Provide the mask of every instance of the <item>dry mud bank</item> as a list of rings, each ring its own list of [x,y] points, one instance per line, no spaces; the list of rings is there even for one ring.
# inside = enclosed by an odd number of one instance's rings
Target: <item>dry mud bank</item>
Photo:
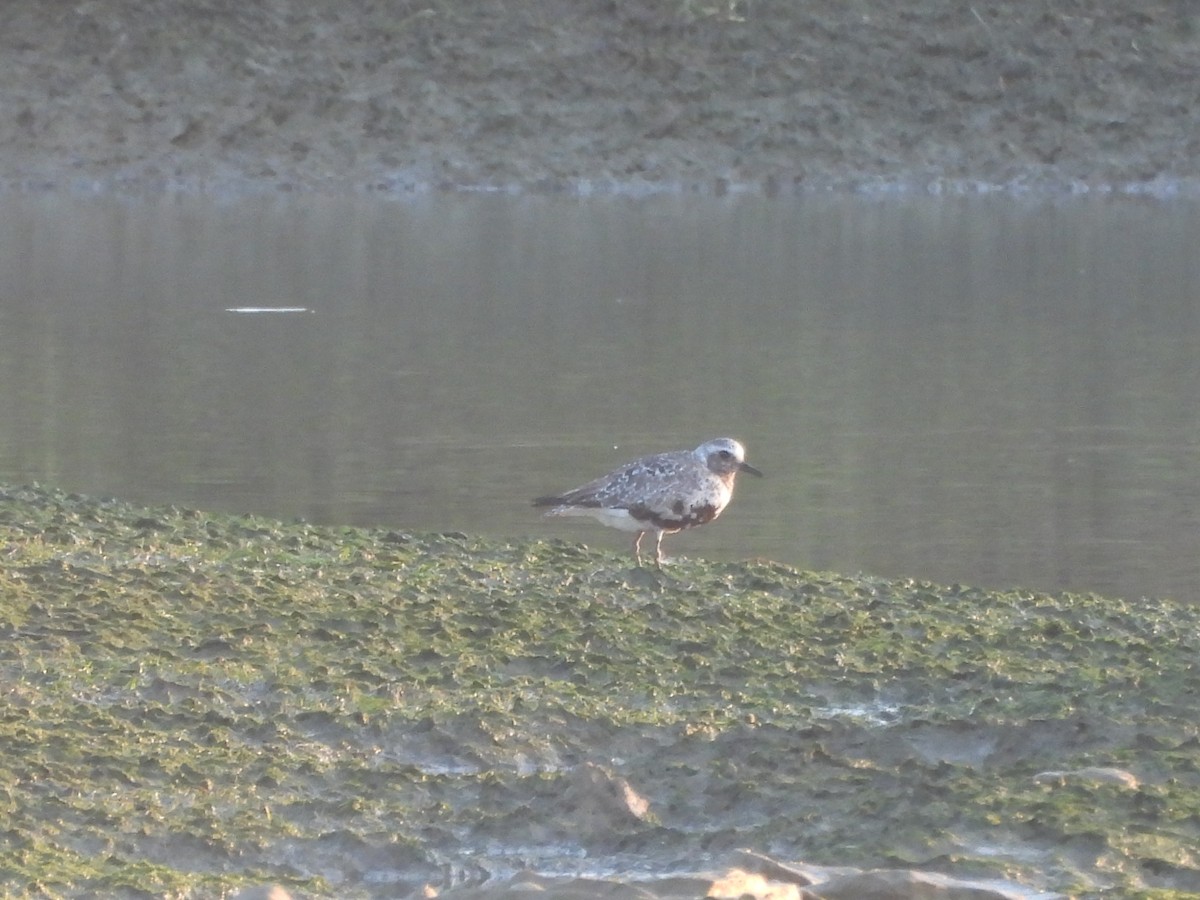
[[[12,187],[405,189],[486,186],[563,189],[751,186],[775,192],[824,187],[1016,185],[1061,188],[1088,185],[1162,191],[1193,189],[1200,171],[1200,130],[1195,127],[1200,61],[1200,16],[1191,2],[1031,3],[1024,0],[971,4],[940,0],[886,4],[854,0],[501,0],[487,4],[454,0],[235,3],[224,0],[101,0],[67,4],[17,0],[7,4],[0,39],[0,182]]]

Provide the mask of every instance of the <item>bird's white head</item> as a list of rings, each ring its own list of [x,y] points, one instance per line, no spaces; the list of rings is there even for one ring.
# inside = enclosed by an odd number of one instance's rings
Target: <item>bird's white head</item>
[[[709,470],[720,476],[735,475],[740,472],[746,472],[762,478],[762,472],[745,461],[745,449],[739,442],[731,438],[718,438],[704,443],[693,451],[694,456],[706,465]]]

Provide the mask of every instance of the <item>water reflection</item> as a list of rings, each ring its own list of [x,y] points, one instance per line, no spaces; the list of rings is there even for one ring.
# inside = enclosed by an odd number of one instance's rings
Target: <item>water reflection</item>
[[[603,529],[541,521],[527,500],[635,455],[732,433],[770,477],[743,485],[720,523],[675,538],[671,552],[729,558],[760,555],[810,567],[983,584],[1191,597],[1198,574],[1200,460],[1197,205],[1143,201],[812,197],[788,202],[748,198],[565,199],[512,197],[178,199],[132,202],[108,198],[5,197],[0,231],[0,478],[165,503],[419,529],[457,529],[506,536],[557,535],[623,550],[624,538]],[[302,306],[308,315],[236,315],[229,307]]]

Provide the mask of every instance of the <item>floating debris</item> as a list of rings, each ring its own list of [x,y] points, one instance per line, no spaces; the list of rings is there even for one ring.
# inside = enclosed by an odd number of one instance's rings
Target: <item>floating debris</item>
[[[234,307],[225,309],[226,312],[242,314],[290,313],[313,312],[316,311],[306,307],[251,307]]]

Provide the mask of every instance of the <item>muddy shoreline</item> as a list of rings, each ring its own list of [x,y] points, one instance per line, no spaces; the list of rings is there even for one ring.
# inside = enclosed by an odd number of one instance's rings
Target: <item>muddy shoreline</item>
[[[1111,190],[1158,194],[1195,193],[1200,182],[1200,134],[1194,126],[1195,84],[1200,73],[1200,14],[1184,2],[1037,5],[1014,1],[974,5],[936,0],[882,6],[867,2],[764,0],[526,0],[313,4],[109,0],[67,5],[18,0],[8,5],[0,45],[0,97],[8,113],[0,123],[0,185],[19,190],[376,190],[394,192],[440,188],[601,191],[742,189],[778,193],[824,189]]]
[[[671,898],[708,896],[870,897],[850,866],[896,889],[889,897],[1131,897],[1200,890],[1194,847],[1200,753],[1194,716],[1200,610],[1182,603],[978,589],[795,570],[775,563],[679,561],[668,570],[632,569],[626,557],[563,541],[493,542],[465,536],[308,525],[168,507],[149,509],[37,487],[0,486],[1,767],[9,845],[0,854],[0,888],[9,896],[220,896],[277,883],[299,897],[377,898],[509,896]]]
[[[740,846],[766,855],[730,893],[800,897],[802,869],[776,860],[1002,882],[1016,892],[1098,897],[1200,890],[1194,847],[1198,801],[1196,610],[1162,601],[978,590],[792,570],[768,563],[691,564],[662,575],[568,542],[503,543],[137,507],[39,488],[0,487],[3,711],[0,722],[9,839],[0,884],[12,896],[221,896],[278,883],[302,897],[591,895],[596,885],[544,876],[599,864],[616,873],[610,896],[671,896],[672,885],[638,883],[637,873],[748,867]],[[1194,126],[1200,18],[1187,2],[1044,5],[753,0],[527,0],[312,4],[105,0],[67,5],[15,0],[0,32],[0,188],[137,192],[520,190],[537,191],[1088,190],[1170,195],[1200,193],[1200,136]],[[704,885],[683,877],[673,887],[693,897]],[[909,896],[930,895],[914,875]]]

